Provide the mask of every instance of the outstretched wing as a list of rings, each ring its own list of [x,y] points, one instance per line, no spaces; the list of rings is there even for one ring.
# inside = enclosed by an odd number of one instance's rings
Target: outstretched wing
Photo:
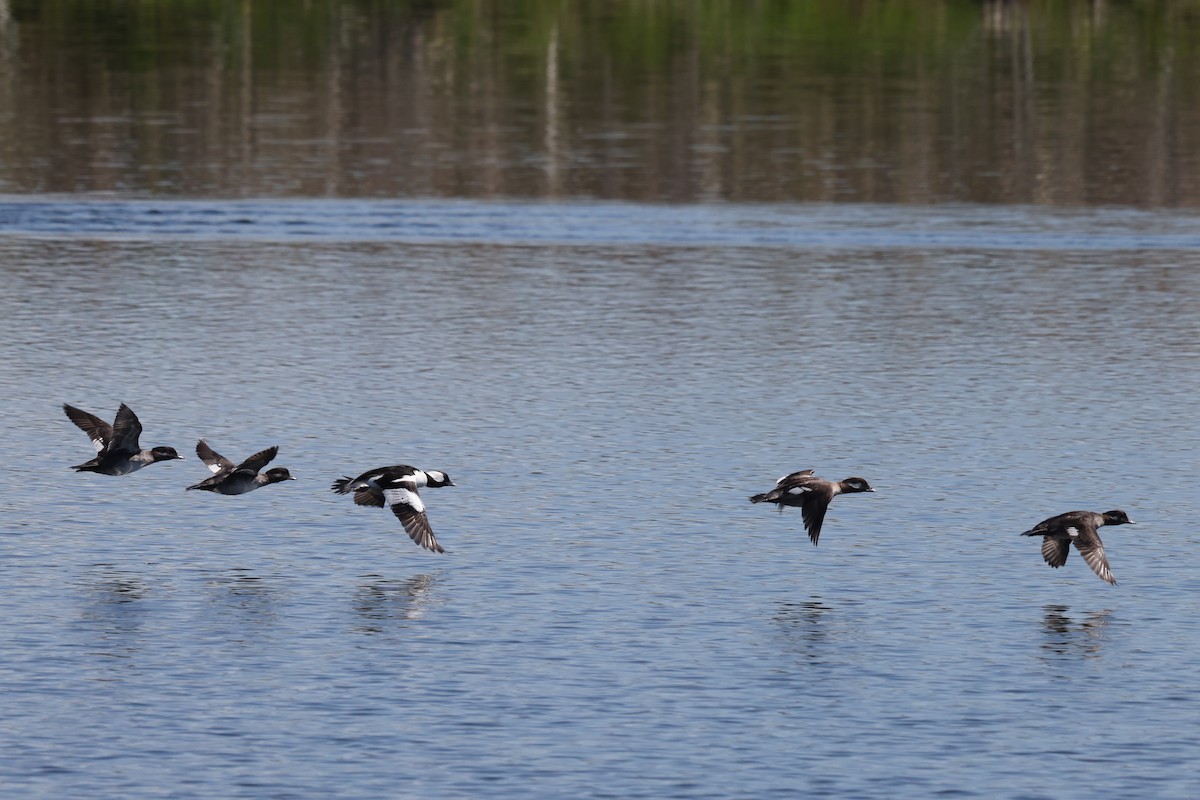
[[[244,460],[241,464],[237,466],[236,471],[255,475],[278,454],[278,446],[273,446],[257,453]]]
[[[65,413],[73,423],[88,435],[98,453],[103,451],[108,443],[113,437],[113,428],[108,423],[94,415],[72,406],[64,403],[63,408]]]
[[[1051,536],[1044,536],[1041,549],[1043,557],[1048,565],[1055,568],[1062,567],[1065,563],[1069,554],[1070,540],[1066,538]]]
[[[1115,586],[1116,580],[1111,571],[1106,556],[1102,542],[1096,530],[1089,527],[1083,527],[1075,539],[1075,543],[1078,550],[1095,574],[1103,580]]]
[[[412,540],[423,548],[440,553],[445,551],[437,542],[430,527],[424,505],[413,484],[392,487],[384,490],[385,499]]]
[[[804,525],[811,542],[816,546],[820,535],[824,518],[832,497],[831,490],[816,484],[810,484],[796,488],[803,491],[801,508]]]
[[[217,453],[209,446],[205,440],[201,439],[196,446],[196,453],[200,460],[205,463],[214,474],[218,474],[231,472],[235,469],[235,465],[229,460]]]
[[[126,405],[122,403],[118,411],[113,424],[113,437],[106,452],[125,452],[136,453],[140,451],[139,438],[143,429],[140,422],[132,410]]]

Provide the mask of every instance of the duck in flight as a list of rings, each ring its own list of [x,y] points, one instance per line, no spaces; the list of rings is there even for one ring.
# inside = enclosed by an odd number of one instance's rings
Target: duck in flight
[[[196,445],[196,454],[214,474],[210,477],[186,489],[210,491],[225,495],[236,495],[245,493],[269,484],[295,479],[285,467],[273,468],[264,473],[259,472],[278,454],[278,446],[273,446],[256,453],[237,465],[214,451],[202,438]]]
[[[779,479],[772,490],[751,496],[750,501],[754,503],[766,502],[775,503],[781,511],[786,506],[800,507],[804,526],[813,545],[817,545],[826,513],[833,498],[840,494],[875,491],[864,478],[850,477],[838,482],[829,481],[814,475],[814,470],[809,469],[789,474]]]
[[[140,422],[132,410],[122,403],[111,425],[98,417],[68,404],[62,405],[66,416],[89,437],[96,451],[96,456],[90,460],[71,467],[78,472],[93,472],[108,475],[125,475],[136,471],[150,464],[161,461],[182,459],[173,447],[160,446],[145,450],[140,448],[139,439],[142,429]]]
[[[380,507],[388,506],[401,522],[405,530],[414,542],[425,549],[444,554],[444,549],[437,541],[430,526],[424,504],[418,492],[419,487],[436,488],[455,485],[446,473],[435,470],[423,470],[405,465],[395,465],[367,471],[355,478],[344,477],[334,481],[330,489],[337,494],[353,493],[356,505]]]
[[[1021,536],[1043,536],[1042,555],[1048,565],[1057,569],[1065,564],[1072,542],[1096,575],[1113,586],[1117,583],[1112,573],[1097,528],[1109,525],[1134,524],[1124,511],[1113,510],[1102,513],[1087,511],[1072,511],[1044,520]]]

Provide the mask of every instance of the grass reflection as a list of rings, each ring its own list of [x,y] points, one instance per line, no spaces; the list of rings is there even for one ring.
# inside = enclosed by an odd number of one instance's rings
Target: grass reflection
[[[445,0],[310,0],[99,2],[92,0],[9,0],[0,21],[0,122],[0,191],[144,191],[186,194],[412,196],[600,196],[626,199],[935,202],[946,201],[1192,205],[1200,201],[1200,46],[1200,2],[1085,3],[885,0],[740,3],[729,0]]]

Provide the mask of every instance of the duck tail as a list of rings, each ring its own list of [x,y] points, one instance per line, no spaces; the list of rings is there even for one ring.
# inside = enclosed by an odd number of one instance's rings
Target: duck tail
[[[767,492],[754,495],[749,498],[750,502],[755,503],[761,503],[761,502],[773,500],[772,492]]]
[[[341,478],[333,481],[331,485],[331,491],[340,494],[347,494],[350,490],[347,486],[355,479],[344,476]]]

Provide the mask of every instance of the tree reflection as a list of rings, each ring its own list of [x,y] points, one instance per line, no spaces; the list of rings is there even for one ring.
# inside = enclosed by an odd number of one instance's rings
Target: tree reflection
[[[516,0],[368,3],[340,0],[233,2],[96,3],[79,0],[7,0],[0,10],[0,191],[114,191],[197,196],[580,196],[640,200],[705,200],[1200,205],[1200,81],[1199,16],[1189,3],[1093,3],[926,1],[761,3]]]

